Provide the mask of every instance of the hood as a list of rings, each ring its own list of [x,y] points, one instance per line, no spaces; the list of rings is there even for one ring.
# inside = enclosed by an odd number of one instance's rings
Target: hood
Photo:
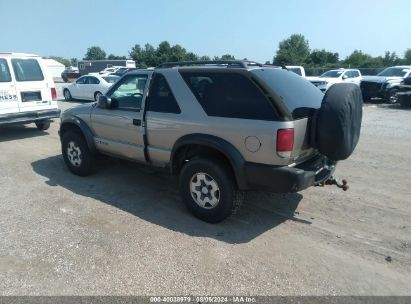
[[[380,83],[392,81],[400,81],[404,78],[402,77],[393,77],[375,76],[363,76],[362,79],[363,81],[367,81]]]
[[[309,81],[324,81],[324,78],[322,78],[315,76],[309,76],[305,78]]]
[[[62,120],[63,118],[63,117],[72,116],[78,116],[89,115],[91,111],[91,109],[97,104],[95,103],[89,103],[81,105],[65,110],[62,114]]]

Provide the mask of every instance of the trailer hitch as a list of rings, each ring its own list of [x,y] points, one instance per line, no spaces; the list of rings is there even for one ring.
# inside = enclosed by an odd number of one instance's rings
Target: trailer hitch
[[[339,188],[343,189],[343,191],[347,191],[349,187],[348,184],[347,180],[344,179],[340,181],[332,176],[331,177],[319,184],[318,186],[332,185],[336,185]]]

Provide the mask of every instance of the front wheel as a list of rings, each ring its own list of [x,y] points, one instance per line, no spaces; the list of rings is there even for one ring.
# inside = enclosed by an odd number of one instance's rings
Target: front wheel
[[[98,103],[99,97],[103,95],[101,92],[96,92],[94,95],[95,102],[96,100]]]
[[[43,131],[48,130],[50,126],[50,122],[36,122],[35,124],[38,130]]]
[[[199,158],[192,160],[185,164],[180,174],[180,193],[186,205],[190,212],[200,219],[207,222],[213,223],[220,222],[236,212],[240,207],[244,197],[243,193],[238,190],[233,175],[225,164],[222,161]]]
[[[63,135],[62,140],[62,152],[64,160],[66,164],[70,171],[77,175],[81,176],[85,176],[91,174],[93,170],[94,164],[93,156],[89,149],[85,140],[82,134],[78,132],[74,131],[69,131]]]
[[[399,90],[395,88],[391,89],[388,93],[388,100],[390,104],[396,104],[398,101],[398,94]]]

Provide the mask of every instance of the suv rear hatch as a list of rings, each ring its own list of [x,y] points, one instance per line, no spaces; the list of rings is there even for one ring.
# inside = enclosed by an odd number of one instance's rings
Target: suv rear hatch
[[[288,119],[293,121],[294,133],[294,144],[290,159],[290,163],[299,164],[319,153],[318,151],[310,145],[311,128],[313,115],[321,106],[324,95],[318,88],[308,81],[292,72],[280,69],[266,68],[261,69],[254,69],[250,71],[253,74],[268,87],[274,96],[274,100],[279,101],[277,106],[282,107]]]

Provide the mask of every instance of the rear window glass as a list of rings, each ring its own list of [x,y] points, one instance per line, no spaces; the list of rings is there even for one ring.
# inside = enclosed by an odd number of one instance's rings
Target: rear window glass
[[[5,59],[0,59],[0,82],[9,82],[11,81],[11,77],[7,62]]]
[[[158,112],[165,113],[169,113],[180,114],[181,110],[173,94],[167,81],[163,75],[159,74],[155,74],[153,80],[150,90],[150,95],[148,103],[148,111]]]
[[[203,108],[207,115],[212,116],[246,119],[276,121],[278,117],[274,108],[266,98],[254,84],[246,77],[237,73],[199,72],[186,72],[182,71],[181,73],[185,81]]]
[[[281,98],[289,110],[295,118],[300,117],[300,113],[305,111],[307,109],[319,109],[324,95],[320,90],[307,80],[295,74],[295,73],[279,69],[258,69],[250,71],[266,83]]]
[[[14,71],[17,81],[40,81],[44,80],[44,77],[42,71],[38,62],[36,59],[11,59]]]

